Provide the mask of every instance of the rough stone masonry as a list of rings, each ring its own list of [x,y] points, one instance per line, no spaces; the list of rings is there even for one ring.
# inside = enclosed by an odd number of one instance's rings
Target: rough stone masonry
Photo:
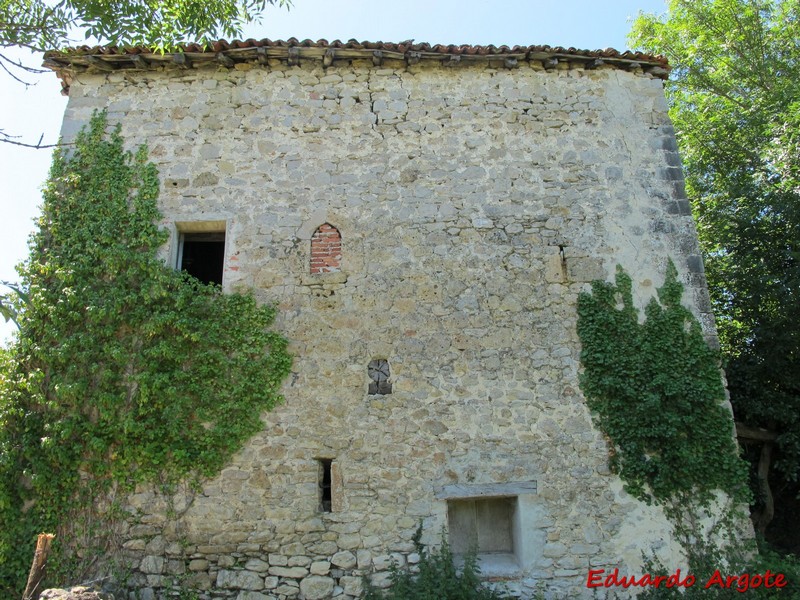
[[[131,569],[129,584],[144,599],[167,597],[174,584],[198,589],[202,598],[247,600],[357,598],[366,574],[376,586],[387,586],[390,564],[412,567],[419,559],[411,540],[419,522],[428,545],[446,536],[457,553],[476,542],[484,572],[526,599],[542,588],[548,598],[593,597],[585,587],[589,567],[641,571],[641,552],[657,551],[670,565],[680,560],[661,509],[634,501],[607,467],[609,445],[593,424],[578,385],[577,295],[594,279],[612,279],[618,263],[631,274],[640,307],[662,283],[669,258],[674,261],[688,290],[684,298],[713,342],[715,335],[699,252],[663,91],[664,64],[652,56],[545,49],[266,42],[225,45],[160,56],[132,50],[83,49],[48,55],[48,65],[59,72],[70,94],[62,132],[68,141],[96,109],[107,109],[132,147],[146,142],[161,173],[163,225],[172,235],[163,257],[177,268],[198,243],[217,241],[224,290],[253,290],[260,301],[279,303],[278,328],[291,340],[295,363],[282,406],[263,416],[264,428],[201,492],[167,499],[148,489],[130,497],[120,556]]]

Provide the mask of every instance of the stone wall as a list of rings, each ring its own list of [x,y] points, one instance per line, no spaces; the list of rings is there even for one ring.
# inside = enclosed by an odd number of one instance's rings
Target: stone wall
[[[264,430],[199,492],[167,500],[146,490],[130,498],[131,519],[124,533],[124,555],[134,569],[130,582],[145,599],[163,595],[175,581],[202,591],[201,597],[245,600],[359,597],[362,574],[385,586],[389,564],[412,565],[419,559],[410,540],[421,521],[426,543],[436,543],[448,525],[448,503],[465,501],[507,522],[513,552],[484,557],[488,571],[507,580],[510,589],[527,598],[541,585],[552,598],[592,597],[584,586],[589,566],[638,571],[642,551],[658,550],[673,565],[679,559],[662,512],[632,499],[607,467],[608,445],[593,423],[578,386],[579,344],[575,329],[577,295],[594,279],[611,279],[618,263],[631,274],[640,306],[661,286],[670,257],[687,285],[685,299],[714,338],[700,257],[660,80],[635,70],[571,68],[567,61],[548,71],[538,62],[507,69],[486,63],[451,67],[344,61],[326,70],[319,61],[292,67],[275,60],[267,66],[77,75],[72,84],[63,132],[68,140],[96,108],[108,108],[132,146],[147,142],[162,177],[161,206],[172,240],[163,257],[175,264],[182,232],[208,228],[225,232],[225,290],[253,290],[259,300],[280,304],[277,326],[293,342],[294,371],[284,388],[286,403],[264,416]],[[311,237],[326,223],[342,236],[337,269],[311,274]],[[378,392],[377,364],[388,365],[391,394]],[[330,512],[322,505],[321,478],[328,469]],[[491,500],[511,497],[511,508]]]

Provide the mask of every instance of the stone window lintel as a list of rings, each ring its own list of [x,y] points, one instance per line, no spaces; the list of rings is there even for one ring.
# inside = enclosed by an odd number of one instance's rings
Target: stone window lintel
[[[434,491],[436,498],[442,500],[450,500],[476,498],[509,497],[537,493],[537,484],[534,480],[527,482],[517,482],[482,484],[456,484],[437,487]]]

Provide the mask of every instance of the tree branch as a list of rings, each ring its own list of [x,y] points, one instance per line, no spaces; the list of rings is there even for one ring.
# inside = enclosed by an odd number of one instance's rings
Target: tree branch
[[[21,136],[13,136],[4,132],[5,131],[0,130],[0,143],[6,143],[14,145],[36,149],[42,149],[58,147],[70,146],[73,144],[66,143],[42,144],[44,134],[41,135],[39,141],[35,144],[31,144],[23,142],[17,141],[13,138],[18,138]]]
[[[744,424],[740,422],[736,422],[736,432],[738,437],[751,440],[767,442],[773,441],[778,438],[778,433],[770,431],[765,429],[752,427]]]

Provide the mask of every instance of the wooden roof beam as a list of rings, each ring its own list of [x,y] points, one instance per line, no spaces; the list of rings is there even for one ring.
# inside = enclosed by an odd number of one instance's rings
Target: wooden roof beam
[[[149,62],[143,57],[139,54],[134,54],[129,57],[135,69],[146,70],[149,66]]]
[[[415,51],[408,51],[405,56],[408,65],[414,65],[420,62],[422,56],[421,52]]]
[[[183,52],[179,52],[172,55],[172,62],[182,69],[188,69],[192,67],[192,62],[190,58]]]
[[[218,52],[214,55],[217,61],[224,66],[228,68],[232,68],[235,64],[234,60],[222,52]]]
[[[87,55],[85,58],[89,65],[94,67],[102,71],[108,72],[115,71],[118,67],[96,56],[91,55]]]

